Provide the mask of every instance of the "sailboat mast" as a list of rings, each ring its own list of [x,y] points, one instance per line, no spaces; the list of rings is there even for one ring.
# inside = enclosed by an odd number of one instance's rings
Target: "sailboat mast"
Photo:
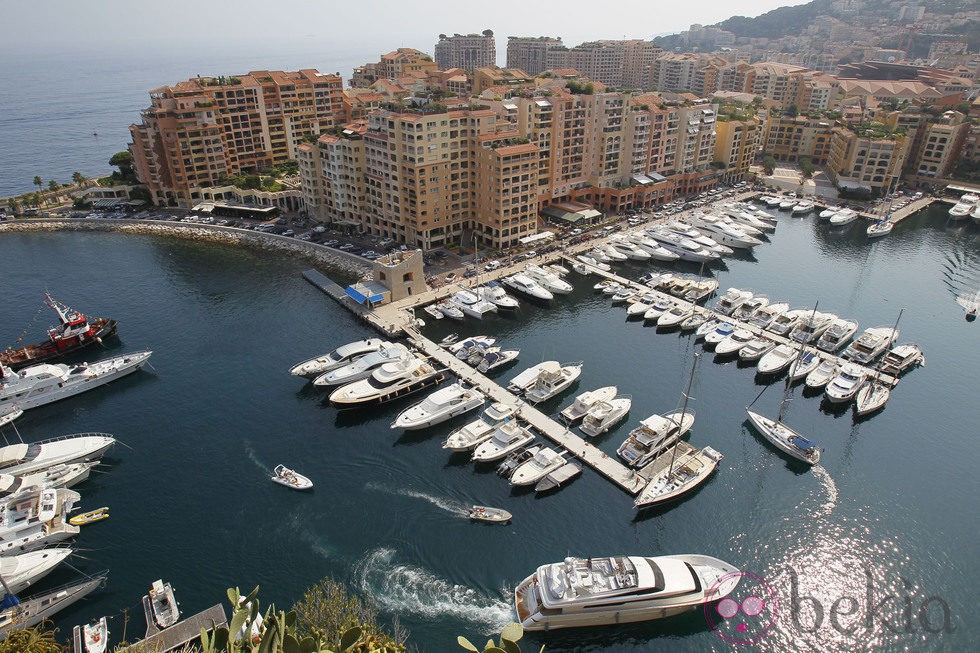
[[[677,425],[678,432],[682,429],[690,392],[692,386],[695,370],[701,354],[695,352],[691,371],[686,389],[684,393],[684,401],[680,421]],[[672,474],[676,456],[676,452],[680,439],[680,435],[671,450],[671,459],[668,474],[669,478]]]
[[[776,423],[780,423],[783,410],[788,400],[792,377],[792,374],[787,374],[784,390],[784,394],[777,412]],[[798,368],[806,346],[802,342],[797,356],[790,370],[794,371]],[[819,305],[819,300],[817,300],[808,323],[812,328],[814,321],[816,312]]]

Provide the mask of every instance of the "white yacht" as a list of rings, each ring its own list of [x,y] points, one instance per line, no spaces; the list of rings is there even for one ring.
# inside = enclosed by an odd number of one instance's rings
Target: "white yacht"
[[[760,328],[765,329],[780,316],[789,311],[789,304],[780,302],[781,303],[771,304],[756,311],[747,321],[750,326],[754,326]]]
[[[641,468],[654,459],[687,433],[693,425],[695,420],[695,413],[691,411],[677,411],[663,416],[655,414],[641,421],[640,426],[632,430],[627,438],[617,450],[618,455],[630,466],[636,468]]]
[[[779,449],[796,459],[811,465],[819,463],[820,458],[820,450],[814,443],[787,425],[779,421],[773,420],[753,411],[746,409],[750,422],[763,437]]]
[[[518,466],[510,476],[510,485],[521,486],[534,484],[551,472],[564,465],[566,461],[563,454],[545,446],[539,450],[527,461]]]
[[[0,407],[15,405],[21,410],[25,410],[70,397],[85,391],[90,390],[137,371],[143,367],[152,352],[142,351],[101,360],[91,364],[85,363],[74,365],[44,363],[23,368],[16,373],[0,364]]]
[[[19,417],[23,415],[23,411],[17,406],[13,404],[9,404],[5,406],[0,406],[0,427],[10,424]]]
[[[580,262],[588,266],[607,272],[611,270],[611,267],[607,264],[591,256],[583,255],[577,255],[576,259]]]
[[[0,473],[12,476],[23,476],[65,464],[79,463],[97,460],[117,442],[110,434],[96,433],[86,433],[60,437],[27,444],[21,443],[0,447]]]
[[[721,256],[715,252],[706,249],[701,245],[690,239],[664,229],[651,228],[645,232],[665,249],[674,253],[682,260],[699,263],[706,263],[718,260]]]
[[[813,202],[807,200],[803,200],[792,207],[792,213],[798,215],[802,215],[808,213],[813,210],[815,206]]]
[[[687,218],[693,225],[706,232],[713,239],[721,244],[738,249],[748,249],[759,245],[763,242],[756,236],[751,234],[748,230],[757,231],[753,228],[736,223],[730,218],[723,218],[705,214],[703,215],[692,215]]]
[[[498,427],[514,418],[515,412],[513,407],[500,403],[494,403],[485,409],[481,417],[451,432],[442,447],[457,452],[469,451],[493,436],[494,432]]]
[[[642,233],[636,233],[628,235],[631,241],[651,256],[651,259],[663,262],[670,262],[678,260],[681,257],[676,253],[665,248],[654,239]]]
[[[795,196],[795,194],[785,197],[781,198],[779,203],[778,208],[782,210],[788,210],[797,204],[798,200]]]
[[[842,209],[842,207],[832,205],[828,205],[827,207],[818,214],[818,218],[825,220],[830,218]]]
[[[554,298],[554,294],[550,291],[542,286],[528,275],[521,273],[504,278],[503,282],[507,287],[535,299],[548,301]]]
[[[666,225],[668,229],[699,244],[706,249],[714,252],[722,256],[732,255],[735,251],[728,246],[720,244],[714,239],[704,234],[697,229],[679,220],[673,220]]]
[[[855,410],[857,416],[861,417],[872,413],[883,408],[890,396],[890,387],[876,378],[872,378],[869,382],[864,385],[859,391],[856,397]]]
[[[803,353],[793,361],[789,368],[788,374],[790,381],[795,382],[805,378],[814,370],[819,366],[822,361],[820,357],[808,351]]]
[[[720,319],[710,318],[703,322],[696,330],[695,334],[696,340],[705,338],[706,336],[714,331],[723,323]]]
[[[448,301],[461,310],[464,314],[481,320],[487,313],[497,313],[497,306],[491,302],[481,298],[475,293],[469,290],[459,290],[451,295]]]
[[[75,536],[81,529],[66,522],[68,515],[81,497],[77,491],[64,488],[48,488],[19,494],[0,501],[0,556],[39,549]]]
[[[483,406],[487,397],[473,388],[466,387],[459,383],[454,383],[430,394],[422,401],[405,409],[399,414],[391,425],[391,429],[416,430],[426,428],[443,422]]]
[[[465,315],[459,307],[447,300],[443,300],[433,305],[433,308],[437,310],[445,317],[459,321],[460,320],[464,319]]]
[[[48,590],[23,599],[18,604],[8,607],[0,608],[0,638],[4,638],[11,630],[28,628],[39,623],[80,600],[93,591],[104,584],[106,579],[106,575],[100,575],[83,581]]]
[[[573,424],[584,417],[593,406],[598,403],[609,401],[616,397],[619,389],[615,386],[607,386],[579,394],[575,399],[573,403],[561,410],[560,414],[563,419],[570,424]]]
[[[781,197],[777,196],[764,196],[759,198],[759,200],[765,203],[768,207],[773,208],[779,208],[782,201],[783,201]]]
[[[765,328],[769,331],[778,335],[787,336],[797,324],[807,316],[811,314],[813,310],[801,309],[794,309],[781,314],[772,320]]]
[[[72,549],[68,547],[53,547],[19,554],[0,557],[0,575],[4,580],[10,593],[16,594],[28,588],[52,571],[72,554]]]
[[[671,464],[651,478],[634,500],[634,508],[641,509],[661,505],[676,499],[698,487],[713,473],[724,456],[710,446],[697,450],[682,442],[676,442],[671,452]]]
[[[410,359],[413,355],[406,346],[400,343],[385,342],[378,350],[360,357],[348,364],[338,367],[319,376],[314,379],[313,385],[320,387],[341,385],[366,378],[372,374],[374,370],[385,364]]]
[[[492,281],[483,286],[477,287],[476,292],[479,297],[494,304],[498,310],[511,311],[519,308],[519,304],[518,300],[509,295],[501,284],[496,281]]]
[[[528,264],[525,269],[525,275],[536,281],[541,286],[553,294],[568,294],[572,292],[573,288],[570,283],[562,279],[560,275],[533,264]]]
[[[815,390],[823,388],[834,378],[839,374],[840,368],[834,359],[825,359],[813,370],[806,376],[805,384],[807,388]]]
[[[428,363],[413,356],[399,361],[386,363],[374,370],[369,377],[339,387],[330,394],[329,401],[341,408],[383,403],[434,386],[443,380],[443,375]]]
[[[492,337],[484,335],[474,335],[461,340],[457,340],[444,346],[447,350],[458,358],[466,358],[468,355],[468,350],[476,346],[483,346],[488,347],[496,344],[496,339]],[[462,353],[462,357],[459,355]]]
[[[753,293],[749,291],[735,288],[729,288],[722,296],[717,299],[714,305],[715,312],[730,316],[744,304],[753,298]]]
[[[617,262],[621,262],[625,261],[629,258],[626,254],[619,251],[610,244],[607,244],[599,247],[603,253],[607,256],[610,261]]]
[[[546,370],[550,373],[557,373],[560,369],[560,364],[556,361],[543,361],[524,370],[515,376],[508,384],[507,389],[515,394],[519,394],[525,391],[533,385],[541,374]]]
[[[630,287],[622,287],[613,295],[612,302],[614,304],[620,304],[624,303],[635,295],[637,292]]]
[[[631,407],[631,396],[618,396],[610,400],[597,402],[591,406],[584,418],[580,428],[585,435],[594,437],[606,432],[626,417]]]
[[[658,322],[663,315],[677,306],[676,302],[672,300],[663,298],[657,300],[643,313],[643,318],[645,322]]]
[[[899,335],[899,331],[890,327],[876,327],[867,329],[842,352],[842,357],[862,365],[868,365],[884,353],[895,341]]]
[[[715,320],[710,320],[710,314],[696,310],[692,315],[681,322],[680,329],[682,332],[694,330],[697,331],[704,327],[709,321],[716,322]]]
[[[888,235],[894,229],[894,223],[887,219],[882,220],[878,220],[869,225],[866,230],[866,233],[869,238],[876,238]]]
[[[152,583],[148,596],[144,600],[148,598],[155,623],[160,628],[165,629],[176,624],[179,619],[180,611],[171,584],[158,579]]]
[[[641,317],[653,304],[657,300],[657,296],[651,292],[638,297],[631,303],[627,306],[627,318],[632,319]]]
[[[743,346],[739,351],[739,360],[747,363],[752,362],[757,362],[767,353],[777,346],[774,341],[764,336],[759,336],[754,338]]]
[[[736,320],[743,321],[747,321],[759,311],[768,306],[770,301],[769,298],[763,295],[753,295],[733,311],[730,315]]]
[[[324,355],[309,359],[292,367],[289,373],[295,376],[300,376],[312,379],[320,375],[347,364],[355,359],[378,350],[387,342],[376,338],[370,338],[345,344]]]
[[[720,324],[712,331],[705,335],[704,342],[706,347],[719,345],[718,344],[725,340],[736,331],[736,327],[733,323],[725,322]]]
[[[593,257],[600,262],[608,264],[613,260],[603,248],[597,246],[588,251],[588,255]]]
[[[677,304],[667,311],[661,314],[657,321],[657,327],[665,329],[680,325],[694,315],[694,308],[693,304]]]
[[[561,366],[559,370],[547,369],[542,371],[533,384],[527,390],[524,396],[529,403],[539,403],[547,400],[559,394],[572,385],[580,377],[583,367],[583,363],[574,363],[565,366]]]
[[[736,206],[722,206],[721,211],[737,223],[740,228],[749,227],[759,230],[760,232],[775,231],[776,227],[775,221],[771,220],[764,220],[755,214]]]
[[[774,374],[785,370],[792,362],[796,357],[798,353],[797,349],[788,344],[780,344],[760,358],[758,365],[758,372],[763,375],[768,374]]]
[[[789,338],[796,342],[803,344],[809,344],[818,340],[830,327],[838,317],[834,314],[815,311],[805,315],[789,334]]]
[[[559,563],[543,565],[515,588],[515,606],[519,622],[526,631],[543,631],[563,628],[619,624],[660,619],[696,609],[705,604],[722,598],[734,590],[740,578],[737,568],[716,558],[700,555],[677,555],[653,557],[627,556],[576,558],[570,557]]]
[[[859,213],[851,208],[846,208],[837,212],[832,216],[830,218],[830,224],[836,226],[840,226],[849,224],[854,221],[859,217]]]
[[[87,480],[91,473],[92,468],[98,465],[97,461],[66,464],[60,464],[41,470],[17,476],[4,473],[0,473],[0,499],[20,493],[40,490],[46,488],[72,487]]]
[[[534,439],[534,435],[526,428],[511,420],[504,423],[494,430],[492,436],[481,443],[477,446],[472,456],[472,460],[476,462],[489,462],[502,459],[515,450],[528,444]]]
[[[746,329],[738,328],[718,343],[715,348],[716,355],[723,356],[735,354],[756,338],[753,332]]]
[[[831,403],[844,403],[853,400],[868,379],[868,370],[853,363],[845,363],[838,374],[827,386],[824,394]]]
[[[636,244],[628,240],[623,236],[617,236],[610,240],[610,246],[617,251],[626,256],[629,260],[644,261],[648,261],[652,258],[651,254],[640,247]]]
[[[950,208],[948,212],[951,218],[958,220],[969,216],[974,209],[980,204],[980,196],[973,194],[964,194],[954,206]]]
[[[858,329],[858,322],[841,318],[837,318],[820,338],[816,345],[818,349],[829,353],[833,353],[839,350],[851,339]]]
[[[520,354],[520,350],[504,350],[499,347],[491,347],[484,352],[481,360],[476,364],[476,370],[484,374],[507,365],[517,360]]]
[[[896,377],[903,373],[914,365],[924,364],[925,358],[922,349],[916,345],[911,343],[906,343],[895,347],[888,352],[879,364],[878,369],[883,373]]]

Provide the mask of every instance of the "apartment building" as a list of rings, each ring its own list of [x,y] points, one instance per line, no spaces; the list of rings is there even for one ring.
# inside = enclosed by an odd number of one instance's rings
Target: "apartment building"
[[[439,34],[439,40],[435,47],[435,61],[439,69],[458,68],[472,72],[475,68],[492,66],[496,65],[496,46],[492,30],[485,30],[480,34],[471,34],[465,35],[455,34],[451,37],[444,34]]]
[[[724,164],[723,173],[724,180],[728,182],[742,180],[746,176],[758,150],[758,142],[761,131],[759,119],[751,118],[744,120],[735,120],[720,116],[716,124],[716,137],[713,162]]]
[[[861,126],[837,126],[832,129],[830,149],[827,164],[827,173],[831,180],[839,187],[866,188],[877,194],[882,195],[890,191],[900,178],[908,151],[909,139],[903,134],[889,134],[882,130]]]
[[[235,77],[200,77],[150,91],[151,105],[141,112],[141,122],[130,126],[132,152],[137,176],[148,187],[153,203],[186,204],[201,199],[200,189],[216,185],[229,176],[255,172],[296,157],[299,144],[341,121],[344,112],[340,77],[332,75],[322,75],[314,69],[294,72],[258,71]]]
[[[438,65],[428,54],[412,48],[400,48],[394,51],[382,55],[377,63],[368,63],[354,69],[349,85],[354,88],[366,88],[371,86],[379,80],[393,80],[407,76],[420,74],[424,76],[439,69]]]
[[[650,76],[647,87],[653,90],[662,91],[687,92],[692,90],[696,71],[702,67],[702,59],[699,55],[692,53],[675,54],[669,53],[658,58],[652,63]]]
[[[549,53],[556,52],[567,52],[561,38],[541,36],[537,37],[520,37],[510,36],[507,43],[506,60],[506,67],[524,70],[531,75],[535,75],[552,68],[565,66],[554,66],[549,59]]]
[[[911,170],[919,176],[928,177],[945,178],[951,175],[959,160],[961,152],[970,132],[970,123],[963,114],[955,111],[947,111],[937,120],[924,123],[921,137],[918,141],[918,147],[914,150]]]
[[[352,225],[360,225],[365,209],[366,186],[364,173],[366,169],[366,153],[364,137],[369,122],[365,119],[344,126],[332,128],[331,133],[321,135],[314,144],[304,144],[299,148],[298,157],[302,196],[308,216],[318,221]]]
[[[501,68],[494,66],[476,68],[472,74],[472,95],[479,95],[489,87],[516,87],[522,85],[533,84],[533,76],[521,69],[515,68]]]
[[[771,62],[751,63],[752,71],[746,76],[745,86],[742,90],[773,100],[784,108],[796,103],[800,95],[801,88],[809,73],[807,69],[789,64],[783,64]]]
[[[825,119],[802,116],[790,116],[779,113],[770,113],[762,140],[762,151],[766,154],[770,154],[778,161],[796,162],[802,157],[809,157],[815,165],[825,165],[828,160],[833,122]]]

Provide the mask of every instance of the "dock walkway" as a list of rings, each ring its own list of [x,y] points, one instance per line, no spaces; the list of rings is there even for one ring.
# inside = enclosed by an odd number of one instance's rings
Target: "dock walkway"
[[[696,304],[691,303],[662,291],[657,290],[633,280],[621,276],[611,271],[607,272],[588,265],[594,274],[600,276],[636,290],[639,293],[651,293],[661,299],[666,299],[678,304],[692,307],[702,313],[707,313],[715,319],[733,324],[737,327],[768,338],[779,344],[787,344],[798,350],[801,344],[784,336],[779,335],[758,327],[734,320],[732,317],[721,314]],[[805,350],[810,352],[824,360],[832,359],[839,365],[850,362],[840,356],[822,351],[813,346],[805,345]],[[888,375],[882,374],[877,377],[879,381],[893,388],[898,383],[898,379]]]
[[[147,621],[147,631],[146,636],[143,640],[123,649],[119,649],[118,653],[166,653],[183,647],[199,638],[202,630],[210,631],[216,627],[227,626],[227,618],[222,604],[217,604],[201,612],[184,619],[164,630],[160,630],[156,625],[149,607],[149,597],[144,595],[143,600],[144,611]]]

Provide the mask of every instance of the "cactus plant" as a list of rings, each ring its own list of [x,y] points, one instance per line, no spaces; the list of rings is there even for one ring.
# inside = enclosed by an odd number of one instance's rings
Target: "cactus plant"
[[[492,639],[488,640],[487,644],[481,651],[465,637],[458,635],[457,642],[462,648],[473,653],[521,653],[521,649],[517,642],[522,638],[524,633],[523,628],[519,623],[511,623],[504,627],[500,635],[500,643],[496,645]],[[539,651],[544,652],[544,645]]]

